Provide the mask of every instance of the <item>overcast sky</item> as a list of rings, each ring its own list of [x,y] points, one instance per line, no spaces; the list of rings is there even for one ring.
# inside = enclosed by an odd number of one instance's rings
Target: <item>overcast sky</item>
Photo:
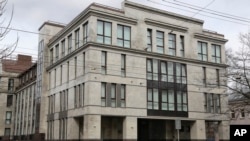
[[[164,0],[166,1],[158,0],[129,0],[131,1],[161,9],[172,12],[204,20],[204,29],[212,30],[225,35],[225,38],[229,40],[226,45],[226,47],[234,48],[235,49],[241,46],[238,40],[239,33],[245,33],[249,31],[250,23],[244,23],[236,20],[228,19],[201,11],[197,15],[197,12],[189,8],[168,3],[173,2],[183,4],[179,2],[184,2],[189,4],[194,5],[221,12],[241,17],[244,17],[244,20],[249,19],[250,22],[250,10],[249,6],[250,2],[249,0],[176,0]],[[121,8],[121,2],[124,0],[9,0],[7,5],[5,14],[0,17],[2,21],[4,17],[8,21],[11,11],[13,5],[14,7],[14,16],[11,24],[11,28],[19,29],[34,32],[38,32],[38,28],[46,21],[54,21],[67,24],[90,4],[94,2],[118,8]],[[19,31],[12,30],[5,40],[0,42],[0,48],[4,47],[4,46],[13,42],[18,34],[19,38],[18,49],[17,47],[16,53],[30,54],[36,58],[37,53],[38,39],[38,35]],[[234,21],[233,22],[225,21],[226,20]],[[218,14],[218,12],[214,12]]]

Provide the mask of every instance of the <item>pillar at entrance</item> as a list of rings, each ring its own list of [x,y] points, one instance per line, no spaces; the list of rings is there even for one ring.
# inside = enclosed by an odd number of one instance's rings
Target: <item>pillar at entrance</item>
[[[193,139],[198,140],[196,139],[200,140],[204,140],[206,139],[206,135],[205,122],[204,120],[196,120],[193,124],[192,126],[191,124],[191,130],[190,132],[191,136],[191,140]]]
[[[85,115],[84,118],[84,122],[83,127],[84,125],[83,134],[84,139],[93,139],[100,140],[101,138],[101,115]]]
[[[229,124],[230,124],[229,121],[222,121],[221,123],[220,121],[219,128],[219,139],[222,140],[229,140],[230,136],[229,133],[230,135],[229,131],[230,133]]]
[[[130,140],[130,141],[135,140],[137,140],[137,117],[127,117],[124,119],[123,126],[123,139]]]

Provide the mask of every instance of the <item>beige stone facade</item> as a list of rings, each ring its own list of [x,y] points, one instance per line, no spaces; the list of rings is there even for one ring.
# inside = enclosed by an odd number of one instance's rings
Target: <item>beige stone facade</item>
[[[30,67],[32,63],[31,58],[31,56],[22,55],[18,55],[18,56],[14,58],[9,58],[11,57],[1,59],[0,68],[0,100],[1,98],[0,105],[0,140],[3,139],[8,139],[13,137],[14,133],[15,108],[16,105],[15,100],[16,102],[15,90],[19,82],[17,76],[23,71]]]
[[[225,61],[225,45],[227,41],[221,34],[203,29],[203,21],[134,3],[125,1],[121,10],[97,4],[91,5],[65,26],[53,23],[45,22],[39,30],[41,34],[39,38],[39,58],[43,61],[38,62],[38,80],[40,88],[37,88],[37,92],[41,99],[40,122],[39,131],[46,134],[46,139],[62,140],[81,139],[113,139],[136,140],[163,139],[177,140],[178,132],[175,128],[175,120],[180,120],[181,124],[179,132],[180,139],[196,139],[229,140],[229,120],[225,112],[227,108],[227,98],[225,94],[223,74],[226,68]],[[55,35],[54,37],[45,35]]]

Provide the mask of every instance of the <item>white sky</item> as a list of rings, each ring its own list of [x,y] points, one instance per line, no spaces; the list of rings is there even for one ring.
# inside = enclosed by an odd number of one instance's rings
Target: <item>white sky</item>
[[[14,5],[14,16],[11,24],[11,28],[19,29],[34,32],[38,32],[38,29],[44,22],[49,20],[67,24],[90,4],[94,2],[100,3],[105,5],[114,7],[121,8],[121,2],[124,0],[9,0],[6,10],[5,14],[0,17],[0,22],[5,18],[7,22],[10,17],[11,10],[12,5]],[[222,19],[224,18],[216,16],[210,14],[204,13],[202,11],[193,17],[199,19],[204,20],[204,29],[208,29],[225,35],[225,38],[229,40],[225,46],[231,48],[236,49],[241,46],[238,40],[239,33],[244,33],[249,32],[250,22],[244,23],[245,25],[226,21],[208,17],[208,16],[212,16]],[[250,19],[250,7],[249,9],[250,1],[248,0],[181,0],[176,0],[178,1],[187,3],[201,7],[205,7],[207,5],[212,2],[207,8],[213,10],[225,13]],[[37,55],[38,39],[38,35],[36,34],[27,33],[13,30],[7,36],[4,41],[0,41],[0,49],[6,45],[10,44],[16,40],[17,33],[20,39],[16,50],[16,53],[29,54],[33,56],[35,60]],[[196,11],[186,8],[168,3],[161,0],[129,0],[131,1],[161,9],[172,12],[192,17]],[[182,10],[179,10],[175,8],[184,9],[189,11],[193,11],[193,13]],[[177,2],[174,0],[164,0],[171,2]],[[152,2],[152,1],[156,2],[162,4],[160,5]],[[168,7],[173,6],[177,8]],[[236,20],[230,20],[236,22]],[[209,15],[207,16],[202,16],[204,15]]]

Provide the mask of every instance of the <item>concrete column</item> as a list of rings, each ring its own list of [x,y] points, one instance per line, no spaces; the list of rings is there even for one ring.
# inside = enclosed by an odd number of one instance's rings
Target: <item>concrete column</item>
[[[59,126],[59,120],[54,120],[54,139],[59,139],[59,129],[60,131]]]
[[[100,140],[101,138],[101,115],[85,115],[84,118],[84,123],[83,127],[84,125],[83,133],[84,139],[93,139]]]
[[[67,137],[65,138],[70,139],[78,139],[79,135],[79,126],[77,122],[78,121],[73,118],[68,118],[67,121]]]
[[[123,122],[123,139],[136,140],[137,140],[137,118],[135,117],[126,117]]]
[[[219,139],[222,140],[229,140],[230,136],[230,132],[229,134],[230,130],[229,128],[230,124],[229,126],[230,122],[229,124],[230,121],[222,121],[221,123],[220,121],[219,128],[219,134],[218,132],[219,136]]]
[[[194,124],[192,126],[191,124],[191,129],[190,133],[191,135],[191,140],[194,139],[204,140],[206,139],[206,135],[205,122],[204,120],[196,120]]]

